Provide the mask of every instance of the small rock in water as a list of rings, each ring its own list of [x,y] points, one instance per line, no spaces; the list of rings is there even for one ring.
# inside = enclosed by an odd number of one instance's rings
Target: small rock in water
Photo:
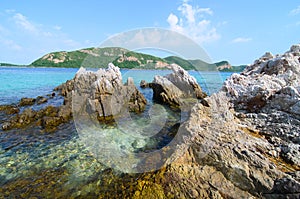
[[[7,122],[5,122],[2,126],[2,128],[5,132],[5,130],[9,130],[11,125],[11,123]]]
[[[140,85],[141,88],[149,88],[150,86],[151,85],[144,80],[141,80]]]
[[[19,108],[15,107],[17,106],[11,105],[0,105],[0,111],[3,111],[7,114],[12,115],[10,114],[15,114],[20,112]]]
[[[28,106],[33,105],[36,101],[36,99],[32,98],[22,98],[20,101],[19,105],[22,106]]]
[[[47,98],[40,96],[39,96],[36,98],[37,104],[42,104],[47,102],[49,100]]]

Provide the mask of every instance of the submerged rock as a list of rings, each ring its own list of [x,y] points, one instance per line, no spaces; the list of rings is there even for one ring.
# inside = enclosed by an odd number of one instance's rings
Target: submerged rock
[[[28,106],[33,105],[36,101],[36,99],[32,98],[22,98],[20,101],[19,105],[22,106]]]
[[[0,105],[0,111],[2,111],[9,115],[19,113],[20,111],[20,110],[17,106],[13,105]]]
[[[38,96],[36,99],[37,104],[42,104],[47,102],[49,100],[47,98],[42,96]]]

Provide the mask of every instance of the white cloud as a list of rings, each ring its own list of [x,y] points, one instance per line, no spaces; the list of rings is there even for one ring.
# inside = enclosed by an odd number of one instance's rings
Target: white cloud
[[[209,8],[199,8],[197,9],[199,13],[205,13],[211,15],[213,15],[213,11]]]
[[[8,34],[9,31],[4,27],[0,24],[0,34]]]
[[[300,13],[300,6],[298,6],[298,7],[294,9],[289,12],[289,15],[294,16]]]
[[[13,17],[15,23],[19,26],[25,30],[30,32],[33,33],[38,33],[38,30],[35,25],[28,20],[25,16],[19,13],[16,13]]]
[[[179,21],[178,17],[172,13],[171,13],[168,18],[167,21],[169,23],[170,27],[170,29],[181,33],[183,32],[183,29],[182,24],[177,23],[179,22]]]
[[[15,13],[15,10],[13,9],[7,9],[4,11],[8,14]]]
[[[178,8],[179,12],[180,10],[181,12],[186,19],[187,19],[188,23],[195,23],[195,15],[197,11],[196,9],[195,9],[190,5],[186,3],[184,3]]]
[[[49,24],[42,24],[29,18],[23,14],[13,10],[6,10],[5,15],[7,18],[3,20],[4,24],[0,24],[0,46],[4,46],[4,48],[0,49],[0,54],[4,55],[8,62],[29,63],[43,55],[42,52],[46,53],[54,51],[66,50],[70,50],[83,47],[82,44],[76,41],[69,37],[66,33],[62,32],[61,27],[57,25]],[[22,53],[16,53],[16,51],[20,52]]]
[[[244,43],[252,41],[252,38],[246,37],[248,38],[244,37],[239,37],[234,39],[233,38],[232,43]]]
[[[7,48],[15,51],[19,51],[22,50],[22,47],[15,42],[15,41],[7,39],[0,39],[0,43],[6,47]]]
[[[62,27],[57,25],[53,27],[54,29],[59,31],[60,29],[61,31]]]
[[[213,26],[210,20],[205,17],[213,15],[213,11],[209,8],[201,8],[197,6],[193,6],[189,4],[187,0],[184,0],[182,4],[178,7],[179,15],[175,15],[174,13],[170,13],[167,19],[168,24],[170,29],[186,35],[190,37],[200,44],[202,43],[214,41],[218,40],[221,36],[218,33],[216,27]]]

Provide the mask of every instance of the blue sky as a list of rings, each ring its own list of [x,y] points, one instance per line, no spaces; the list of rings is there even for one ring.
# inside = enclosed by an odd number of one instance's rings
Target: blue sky
[[[87,0],[40,1],[36,0],[27,1],[13,0],[2,0],[0,8],[0,62],[7,62],[21,64],[28,64],[45,54],[52,51],[73,50],[100,45],[104,40],[115,34],[134,29],[148,27],[157,27],[177,31],[191,38],[203,48],[214,62],[223,60],[227,60],[234,65],[251,63],[267,51],[277,54],[286,52],[292,44],[300,43],[300,3],[296,1],[244,1],[230,0],[226,1],[214,0],[154,0],[148,1],[128,0],[124,1],[114,0],[105,1]]]

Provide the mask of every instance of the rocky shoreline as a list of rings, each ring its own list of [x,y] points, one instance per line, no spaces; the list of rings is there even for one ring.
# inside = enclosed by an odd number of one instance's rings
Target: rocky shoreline
[[[104,180],[103,184],[110,184],[111,191],[101,190],[98,196],[102,197],[109,196],[113,198],[123,197],[128,198],[295,198],[300,198],[300,73],[300,45],[293,45],[290,50],[281,55],[274,55],[267,53],[250,65],[240,74],[234,74],[224,82],[222,89],[217,93],[207,97],[193,78],[179,66],[174,65],[172,74],[163,77],[156,76],[150,86],[153,90],[153,100],[176,109],[189,110],[189,116],[182,122],[181,127],[187,134],[180,149],[174,152],[181,154],[175,161],[156,171],[139,174],[124,174],[118,175],[111,171],[103,174],[111,177],[111,184]],[[0,113],[4,118],[1,124],[4,131],[17,128],[22,129],[37,126],[42,132],[53,132],[61,125],[72,123],[72,117],[86,114],[102,122],[110,122],[115,117],[122,117],[123,110],[138,113],[143,111],[147,102],[144,97],[133,84],[133,80],[129,78],[126,84],[122,84],[122,77],[118,68],[112,64],[106,69],[101,69],[96,72],[89,72],[82,68],[77,73],[75,77],[55,89],[64,98],[62,106],[47,106],[39,110],[33,110],[29,107],[38,103],[42,104],[58,96],[39,97],[35,99],[22,99],[18,106],[14,105],[0,106]],[[95,193],[87,193],[78,197],[87,197]],[[150,85],[142,81],[141,86],[146,87]],[[110,107],[112,101],[115,106]]]

